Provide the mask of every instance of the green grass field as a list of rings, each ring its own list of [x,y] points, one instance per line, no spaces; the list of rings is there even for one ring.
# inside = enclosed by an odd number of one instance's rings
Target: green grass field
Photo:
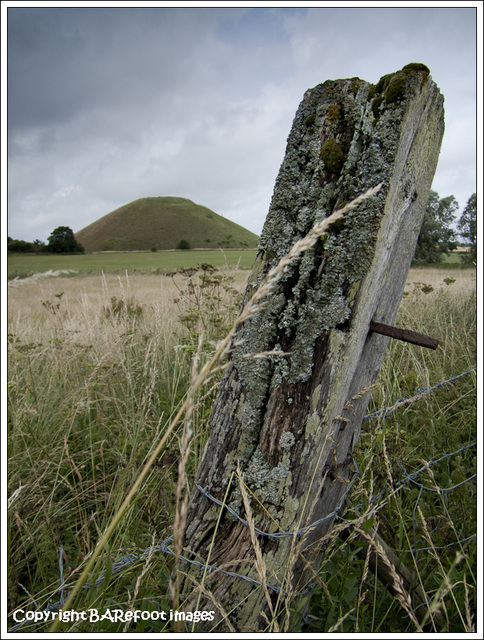
[[[126,252],[100,253],[80,255],[57,254],[33,255],[12,254],[8,255],[8,278],[12,279],[16,277],[23,278],[50,270],[72,270],[80,274],[115,273],[135,272],[154,273],[166,273],[182,267],[188,267],[206,263],[218,267],[225,265],[234,267],[238,265],[240,269],[251,269],[256,253],[255,249],[214,250],[141,252]]]
[[[182,267],[190,267],[204,263],[219,267],[227,266],[236,267],[243,270],[251,269],[257,252],[256,249],[216,249],[208,250],[141,252],[111,252],[80,255],[56,254],[8,254],[8,279],[29,277],[35,274],[48,271],[71,270],[79,274],[93,274],[106,273],[123,274],[127,271],[131,273],[166,273]],[[442,268],[457,269],[462,268],[458,253],[445,256],[441,264],[425,266],[421,268]]]

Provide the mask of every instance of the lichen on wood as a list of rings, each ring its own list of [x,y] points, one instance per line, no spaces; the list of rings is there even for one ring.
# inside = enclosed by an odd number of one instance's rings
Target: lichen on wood
[[[280,588],[286,587],[289,557],[293,557],[290,592],[296,593],[311,581],[323,551],[317,543],[332,526],[330,515],[343,499],[351,473],[351,457],[370,395],[361,391],[370,387],[378,372],[388,339],[369,333],[370,320],[392,323],[396,313],[420,228],[438,158],[443,131],[443,98],[424,68],[411,67],[385,77],[374,87],[359,79],[328,81],[306,92],[295,116],[245,296],[248,301],[273,266],[319,221],[380,182],[383,188],[328,229],[318,242],[289,265],[275,290],[251,319],[238,328],[211,417],[211,433],[197,475],[197,483],[219,500],[223,500],[243,518],[242,500],[233,475],[240,467],[259,530],[296,533],[312,522],[324,519],[318,527],[308,529],[298,540],[298,553],[291,555],[291,537],[261,539],[268,582]],[[210,564],[222,564],[258,580],[248,531],[240,521],[195,489],[190,500],[185,553],[198,560],[210,557]],[[258,630],[265,604],[261,588],[218,574],[206,576],[206,585],[221,606],[231,608],[249,598],[231,613],[231,621],[238,630]],[[332,164],[325,152],[331,145],[339,150],[337,163]],[[183,566],[198,581],[204,570]],[[184,595],[189,598],[193,583],[188,578],[183,585]],[[260,359],[246,356],[265,352],[273,354]],[[375,97],[381,97],[375,118]],[[204,608],[214,608],[202,599]]]

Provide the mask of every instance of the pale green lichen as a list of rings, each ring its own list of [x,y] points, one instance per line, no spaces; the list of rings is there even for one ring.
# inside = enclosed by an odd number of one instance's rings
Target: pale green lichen
[[[271,468],[264,454],[258,447],[254,452],[244,472],[244,480],[247,485],[261,501],[271,503],[275,505],[279,504],[282,492],[282,488],[288,484],[288,478],[290,475],[290,468],[288,458],[284,459],[275,466]]]
[[[324,334],[339,329],[343,340],[348,329],[355,297],[355,286],[365,275],[371,263],[387,190],[399,141],[401,119],[409,96],[419,89],[422,71],[405,72],[405,91],[400,100],[388,105],[382,99],[376,124],[369,99],[370,84],[360,81],[356,97],[351,89],[355,82],[344,80],[324,83],[307,92],[297,112],[288,141],[286,154],[277,179],[270,208],[261,237],[258,256],[246,295],[247,300],[264,276],[317,221],[328,216],[337,208],[380,182],[384,185],[381,192],[347,214],[343,223],[329,228],[323,240],[307,251],[290,265],[276,290],[264,301],[264,305],[237,334],[231,357],[244,391],[244,407],[241,418],[242,427],[237,452],[240,460],[254,472],[257,466],[260,481],[271,476],[258,454],[255,459],[262,419],[270,393],[282,383],[295,384],[306,382],[312,374],[315,346]],[[345,157],[344,166],[332,167],[338,170],[328,177],[326,163],[319,157],[326,140],[333,140]],[[245,358],[246,354],[277,350],[291,354],[287,357],[274,356],[262,359]],[[373,95],[384,95],[394,74],[390,74],[374,87]],[[309,432],[317,428],[321,421],[309,419]],[[266,488],[273,499],[276,493]],[[345,129],[338,128],[343,120]]]
[[[293,433],[289,431],[284,431],[281,435],[281,436],[279,440],[279,445],[283,450],[287,450],[287,451],[291,449],[295,442],[295,437]]]
[[[275,531],[288,531],[295,526],[294,525],[300,505],[300,500],[294,497],[286,496],[284,500],[284,508],[278,516],[279,526],[274,522],[273,529]],[[285,565],[284,560],[290,556],[287,549],[282,548],[277,552],[280,559],[280,563],[275,563],[275,566],[284,567]]]
[[[321,423],[321,419],[317,412],[313,411],[309,416],[306,422],[306,436],[313,436],[319,431]],[[307,441],[309,442],[309,438]]]
[[[279,445],[283,453],[282,459],[274,466],[269,465],[266,454],[256,447],[244,468],[243,481],[260,502],[269,503],[275,506],[280,505],[284,489],[291,485],[290,457],[289,453],[296,441],[294,434],[289,431],[285,431],[280,435]],[[232,493],[229,506],[236,512],[240,512],[242,505],[242,499],[239,487],[236,487]]]

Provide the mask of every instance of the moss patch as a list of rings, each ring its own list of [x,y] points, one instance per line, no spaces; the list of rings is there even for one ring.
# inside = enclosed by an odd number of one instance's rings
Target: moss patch
[[[329,172],[333,174],[338,175],[341,171],[346,159],[342,146],[333,138],[329,138],[323,145],[321,149],[320,156]]]
[[[351,79],[351,86],[350,91],[355,97],[360,87],[362,86],[363,82],[360,78],[356,77],[355,77]]]
[[[380,107],[384,99],[382,95],[377,95],[372,101],[371,106],[373,114],[375,118],[378,118],[380,114]]]
[[[405,97],[406,81],[407,75],[404,71],[395,73],[390,79],[385,90],[384,96],[385,100],[388,104],[400,101]]]
[[[422,77],[420,88],[427,82],[430,72],[429,68],[422,63],[413,62],[406,65],[399,71],[382,76],[376,85],[371,85],[368,94],[368,100],[371,101],[371,107],[374,118],[374,125],[378,121],[385,106],[402,102],[407,95],[408,83],[409,78],[419,73]]]
[[[331,104],[328,109],[328,115],[327,113],[328,120],[332,123],[337,123],[340,117],[340,108],[338,104]]]
[[[407,70],[412,71],[423,71],[429,74],[430,70],[425,64],[421,63],[408,63],[410,64],[405,65],[402,70],[405,71]]]
[[[316,114],[312,114],[306,118],[305,123],[307,127],[310,127],[314,125],[316,118]]]

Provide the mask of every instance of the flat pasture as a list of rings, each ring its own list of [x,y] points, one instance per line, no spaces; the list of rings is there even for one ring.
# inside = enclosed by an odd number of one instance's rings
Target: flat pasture
[[[245,270],[251,268],[255,258],[256,250],[235,249],[172,251],[142,252],[113,252],[84,254],[44,254],[32,255],[12,254],[8,256],[8,279],[29,277],[37,273],[42,273],[47,271],[70,270],[80,274],[116,273],[120,274],[136,272],[161,274],[176,270],[181,267],[189,267],[199,265],[204,263],[219,267],[227,265]]]

